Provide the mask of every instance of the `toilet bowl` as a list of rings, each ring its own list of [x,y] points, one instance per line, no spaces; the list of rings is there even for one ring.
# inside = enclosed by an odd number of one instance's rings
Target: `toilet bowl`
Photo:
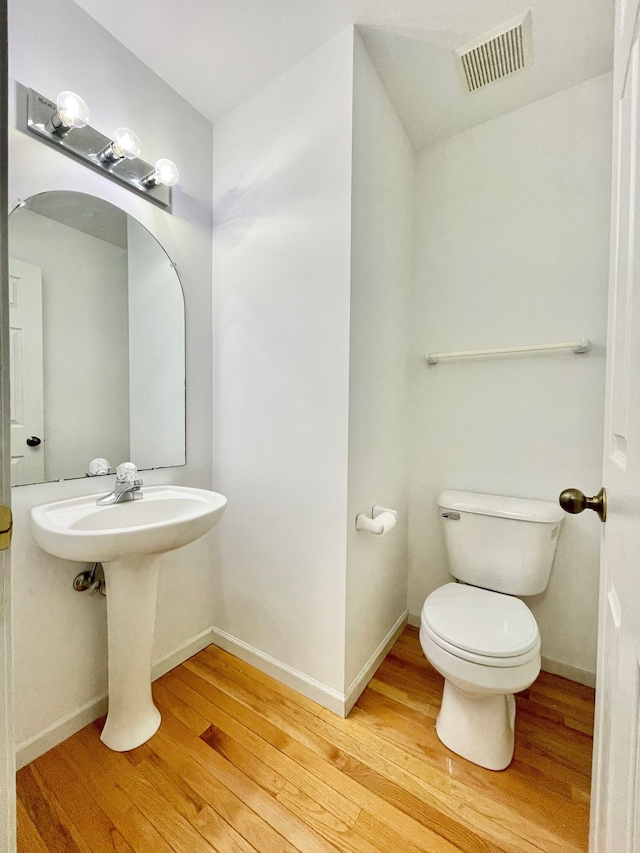
[[[491,770],[502,770],[510,764],[514,749],[515,693],[528,688],[534,682],[540,671],[540,640],[536,621],[524,603],[510,596],[456,583],[450,583],[438,589],[426,600],[421,614],[420,641],[425,655],[432,665],[445,679],[441,708],[436,723],[436,731],[441,741],[452,751],[477,764]]]
[[[562,519],[561,507],[549,502],[447,490],[438,497],[450,572],[461,583],[448,583],[432,592],[425,601],[421,615],[420,640],[425,656],[445,680],[442,703],[436,724],[437,736],[450,750],[487,769],[502,770],[510,764],[514,748],[515,700],[513,694],[528,688],[538,676],[541,664],[539,630],[533,614],[516,595],[534,595],[543,591],[548,583]]]

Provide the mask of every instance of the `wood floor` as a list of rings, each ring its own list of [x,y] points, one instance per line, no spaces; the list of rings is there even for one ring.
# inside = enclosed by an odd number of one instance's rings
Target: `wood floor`
[[[415,628],[406,629],[345,721],[214,646],[209,647],[154,683],[154,698],[163,715],[161,729],[147,744],[127,754],[112,753],[98,741],[103,720],[89,726],[18,772],[19,853],[252,853],[328,853],[335,850],[351,853],[490,853],[574,853],[587,850],[593,690],[543,673],[530,690],[518,695],[516,749],[513,764],[503,772],[486,771],[452,754],[439,742],[434,727],[443,682],[423,657]]]

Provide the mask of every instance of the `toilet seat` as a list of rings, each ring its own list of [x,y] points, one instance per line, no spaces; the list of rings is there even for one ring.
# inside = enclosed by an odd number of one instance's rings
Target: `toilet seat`
[[[436,634],[427,624],[423,622],[422,629],[435,645],[457,658],[464,661],[481,665],[485,667],[506,668],[518,667],[529,662],[539,656],[540,652],[540,641],[529,651],[521,655],[508,657],[486,656],[467,651],[459,648],[452,644],[448,643]]]
[[[422,626],[429,638],[442,649],[463,660],[492,667],[515,667],[527,663],[539,655],[540,639],[537,624],[530,610],[521,600],[504,594],[455,583],[449,583],[434,591],[426,600],[423,607],[421,620]]]

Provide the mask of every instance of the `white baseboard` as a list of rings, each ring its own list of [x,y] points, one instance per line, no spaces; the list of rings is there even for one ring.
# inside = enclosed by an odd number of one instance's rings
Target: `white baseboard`
[[[214,627],[212,631],[214,643],[221,648],[321,705],[337,714],[344,716],[345,695],[313,679],[301,672],[283,663],[252,646],[220,629]]]
[[[106,715],[108,704],[108,694],[104,693],[67,715],[55,721],[51,726],[16,747],[16,769],[20,769],[101,716]],[[155,680],[204,648],[214,642],[211,629],[207,629],[183,644],[177,649],[152,664],[152,680]]]
[[[582,668],[566,662],[542,656],[542,670],[549,673],[561,676],[570,680],[589,687],[595,687],[596,681],[596,672]]]
[[[407,624],[408,614],[406,610],[400,617],[368,661],[345,694],[344,710],[343,717],[348,714],[395,642]]]
[[[211,628],[207,628],[206,630],[193,637],[184,643],[177,649],[153,663],[151,675],[152,681],[156,680],[214,642],[213,632]]]
[[[353,706],[387,653],[407,623],[407,615],[405,611],[397,621],[363,668],[345,694],[342,693],[319,682],[266,654],[256,648],[221,630],[214,627],[212,631],[214,637],[213,642],[221,648],[260,670],[342,717],[346,716]]]
[[[414,613],[408,612],[408,625],[419,628],[421,623],[421,612]]]
[[[104,693],[65,716],[55,721],[51,726],[16,747],[16,769],[20,769],[101,716],[107,713],[108,695]]]

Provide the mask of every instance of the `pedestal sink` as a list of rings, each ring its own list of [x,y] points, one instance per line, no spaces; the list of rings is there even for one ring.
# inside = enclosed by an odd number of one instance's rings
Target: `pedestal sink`
[[[109,674],[109,710],[101,740],[114,751],[126,751],[141,745],[153,735],[160,725],[160,714],[151,699],[151,670],[158,573],[157,555],[183,546],[203,536],[216,524],[224,512],[227,502],[225,496],[206,490],[176,486],[154,486],[143,488],[143,499],[106,506],[96,506],[98,494],[36,506],[31,511],[32,528],[35,540],[42,549],[53,555],[64,559],[103,564],[107,589],[108,650]]]

